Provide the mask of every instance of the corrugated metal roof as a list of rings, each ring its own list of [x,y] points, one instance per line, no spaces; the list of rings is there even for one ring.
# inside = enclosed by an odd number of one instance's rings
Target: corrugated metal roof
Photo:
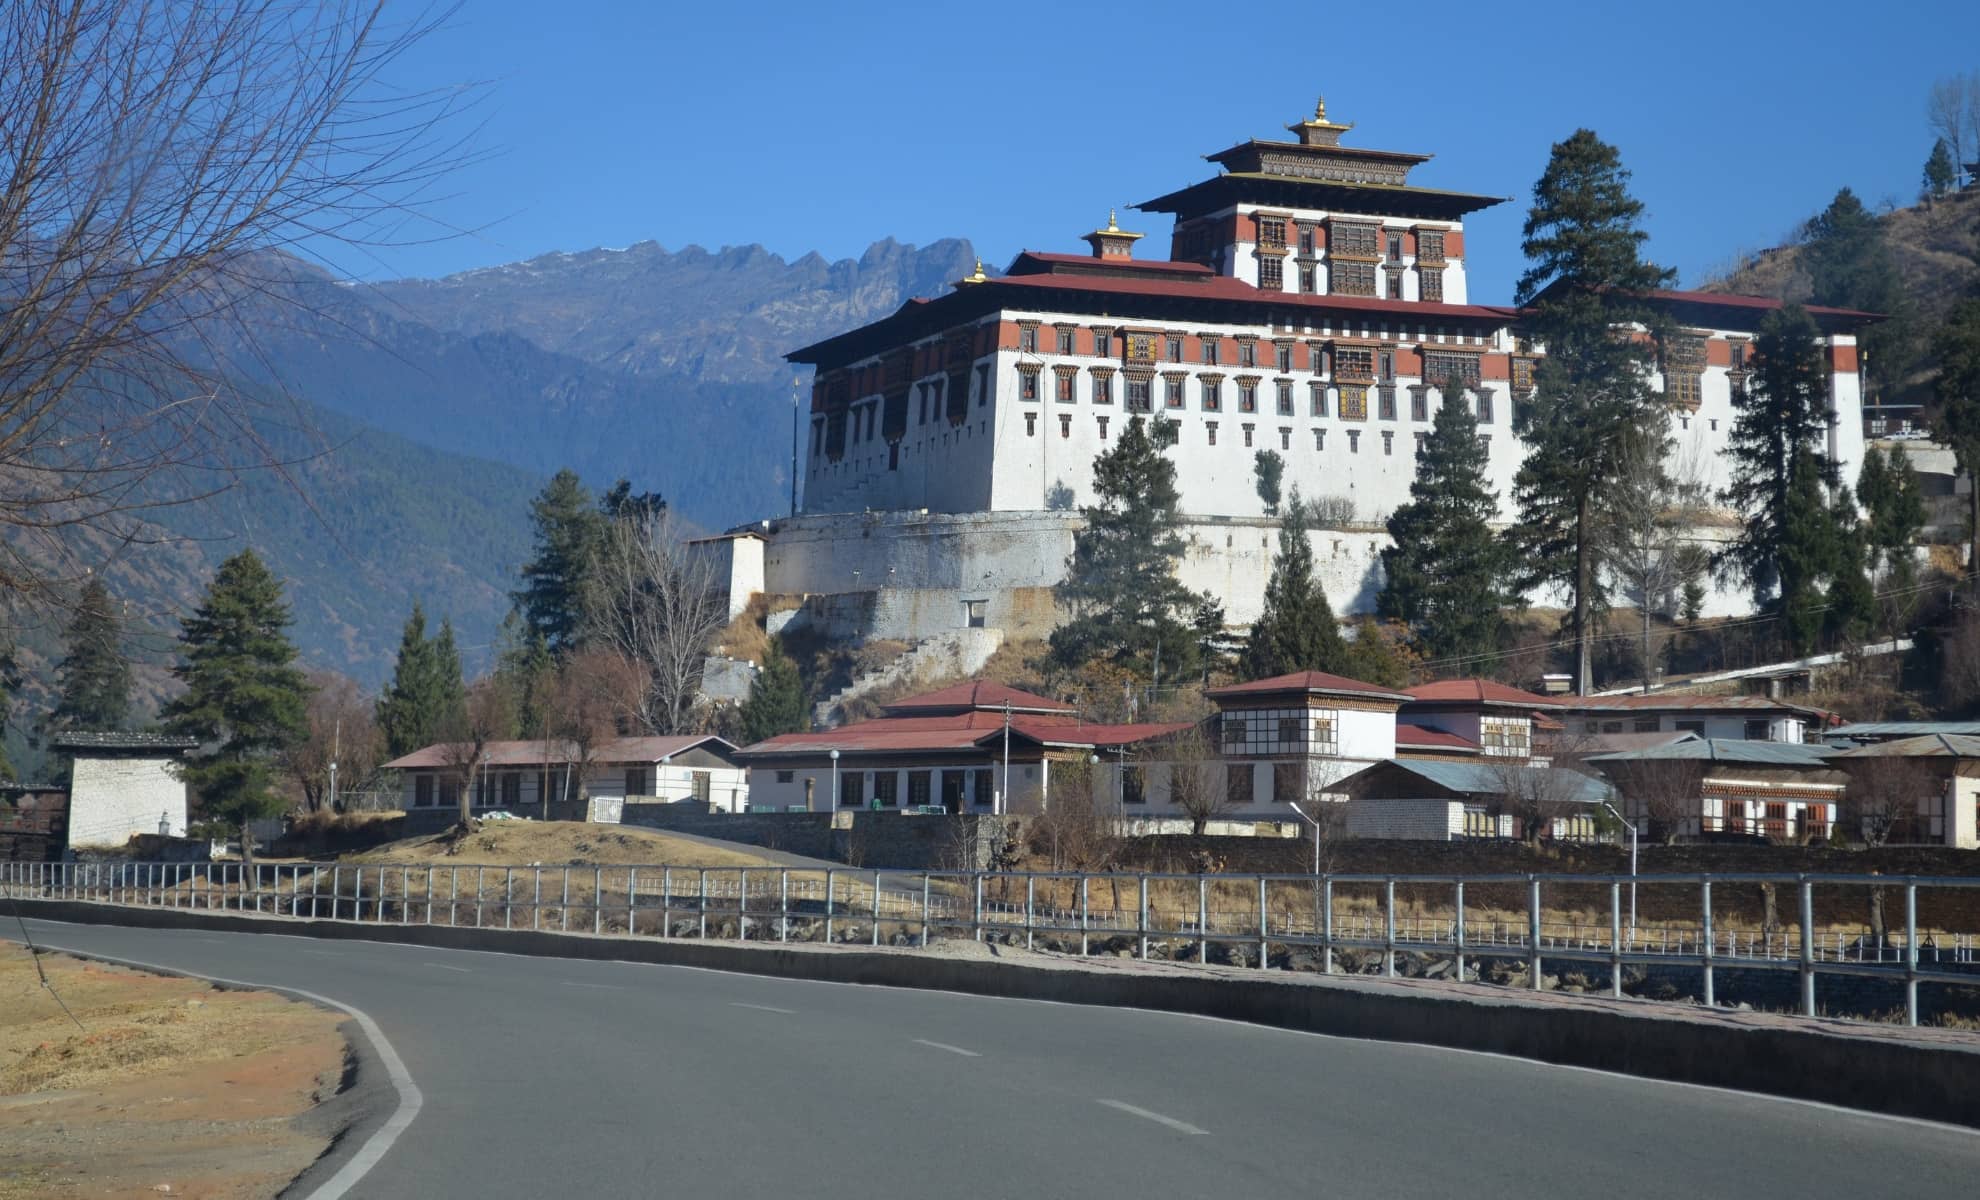
[[[66,731],[51,736],[47,744],[54,749],[124,751],[158,750],[163,751],[184,751],[196,748],[201,742],[196,738],[137,731]]]
[[[1563,706],[1560,698],[1550,698],[1492,681],[1476,678],[1436,681],[1407,688],[1407,693],[1416,703],[1461,703],[1505,705],[1534,709],[1556,710]]]
[[[1959,736],[1980,736],[1980,721],[1947,721],[1939,722],[1898,721],[1894,722],[1867,722],[1846,724],[1827,732],[1829,738],[1859,740],[1870,739],[1881,740],[1941,734]]]
[[[1241,699],[1274,694],[1310,693],[1364,697],[1405,703],[1411,698],[1407,693],[1368,682],[1319,671],[1302,671],[1208,690],[1205,695],[1214,701],[1227,698]]]
[[[1834,752],[1832,757],[1838,759],[1908,758],[1942,757],[1961,758],[1980,758],[1980,736],[1960,734],[1936,733],[1873,743],[1853,749]]]
[[[1450,791],[1480,795],[1500,795],[1506,792],[1509,782],[1528,781],[1537,776],[1545,776],[1552,784],[1561,783],[1559,799],[1569,802],[1596,804],[1611,798],[1613,790],[1602,780],[1563,768],[1514,766],[1480,762],[1411,759],[1391,761],[1366,769],[1372,771],[1393,768],[1408,772]],[[1354,775],[1334,786],[1345,786]]]
[[[1587,761],[1594,763],[1620,763],[1661,760],[1700,761],[1777,766],[1821,767],[1836,751],[1827,745],[1756,740],[1691,738],[1661,745],[1591,756]]]
[[[602,742],[593,748],[590,757],[593,764],[632,763],[656,763],[668,756],[710,743],[718,754],[732,754],[736,748],[725,739],[712,735],[684,735],[678,736],[615,738]],[[530,741],[492,741],[486,745],[487,766],[514,766],[577,761],[578,749],[570,742]],[[430,769],[448,767],[447,744],[438,742],[385,764],[383,769]]]

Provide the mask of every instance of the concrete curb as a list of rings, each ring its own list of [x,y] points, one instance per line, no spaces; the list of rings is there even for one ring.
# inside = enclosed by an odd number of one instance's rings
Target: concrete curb
[[[163,909],[123,908],[76,902],[20,900],[22,914],[57,921],[148,928],[183,928],[370,941],[548,957],[643,962],[780,977],[1192,1014],[1335,1036],[1420,1044],[1509,1055],[1549,1063],[1824,1103],[1885,1114],[1980,1128],[1980,1050],[1871,1034],[1828,1023],[1767,1026],[1731,1023],[1680,1008],[1647,1010],[1638,1002],[1547,1003],[1452,985],[1438,994],[1355,977],[1253,977],[1247,973],[1130,973],[837,947],[798,947],[433,926],[297,921]]]

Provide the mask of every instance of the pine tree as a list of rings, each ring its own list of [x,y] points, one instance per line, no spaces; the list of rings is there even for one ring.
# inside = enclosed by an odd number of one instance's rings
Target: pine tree
[[[1278,452],[1267,449],[1257,451],[1254,460],[1254,470],[1256,481],[1256,490],[1264,506],[1264,513],[1268,516],[1277,515],[1282,499],[1282,486],[1284,459]]]
[[[581,631],[586,578],[603,538],[606,520],[573,470],[560,470],[531,503],[535,547],[533,559],[521,568],[523,586],[511,598],[532,630],[539,636],[554,655],[563,656],[575,647]],[[629,497],[619,497],[618,503],[634,503]]]
[[[1669,285],[1673,274],[1642,260],[1641,203],[1630,197],[1618,152],[1584,128],[1553,148],[1524,227],[1522,248],[1531,265],[1520,280],[1516,299],[1530,311],[1524,330],[1545,346],[1532,397],[1518,411],[1517,431],[1528,449],[1513,488],[1519,518],[1509,535],[1525,568],[1516,582],[1522,591],[1549,584],[1571,598],[1570,626],[1576,642],[1577,689],[1585,693],[1591,683],[1592,620],[1605,604],[1599,510],[1610,484],[1627,465],[1660,458],[1668,422],[1659,396],[1649,387],[1650,349],[1623,326],[1658,327],[1657,316],[1640,301],[1640,294]]]
[[[1936,139],[1923,171],[1924,193],[1928,200],[1943,197],[1951,191],[1957,178],[1957,169],[1945,138],[1941,137]]]
[[[1847,486],[1837,490],[1828,514],[1833,544],[1829,565],[1824,632],[1831,645],[1860,643],[1868,638],[1877,621],[1877,597],[1868,572],[1867,535]]]
[[[280,583],[251,549],[223,561],[200,606],[181,623],[182,662],[172,672],[187,687],[161,714],[169,732],[199,739],[202,746],[186,759],[184,774],[208,816],[238,829],[244,853],[253,853],[246,823],[278,812],[283,799],[276,787],[276,757],[307,736],[306,709],[310,687],[295,663],[297,653],[286,632],[292,620]]]
[[[1831,471],[1816,453],[1805,448],[1794,452],[1785,490],[1785,506],[1776,526],[1778,532],[1773,561],[1780,593],[1775,609],[1780,614],[1783,637],[1792,652],[1805,653],[1817,644],[1824,628],[1827,599],[1821,582],[1833,574],[1838,564],[1837,530],[1829,496],[1828,476]]]
[[[1194,634],[1185,621],[1202,598],[1182,587],[1174,572],[1186,551],[1175,465],[1166,458],[1162,448],[1173,443],[1174,424],[1158,417],[1152,425],[1139,416],[1130,421],[1113,448],[1094,459],[1095,505],[1081,509],[1086,525],[1076,536],[1065,579],[1054,588],[1057,599],[1073,616],[1050,635],[1053,656],[1062,666],[1075,667],[1097,658],[1178,676],[1195,672]]]
[[[1382,552],[1386,581],[1376,606],[1382,616],[1404,622],[1411,630],[1414,649],[1422,657],[1436,659],[1480,655],[1496,649],[1503,624],[1502,609],[1516,599],[1506,590],[1513,565],[1504,543],[1490,527],[1498,513],[1497,497],[1488,484],[1488,455],[1478,437],[1476,421],[1460,382],[1446,379],[1432,429],[1417,455],[1409,502],[1396,508],[1386,524],[1394,545]]]
[[[1919,482],[1908,455],[1893,446],[1887,454],[1874,445],[1867,450],[1855,490],[1866,512],[1866,535],[1870,551],[1866,563],[1873,575],[1881,574],[1889,591],[1905,593],[1916,583],[1916,568],[1911,547],[1925,524],[1926,510]]]
[[[1265,678],[1293,672],[1311,670],[1347,675],[1350,656],[1325,591],[1314,575],[1314,558],[1309,538],[1307,508],[1296,488],[1288,498],[1279,533],[1278,548],[1264,595],[1263,611],[1251,630],[1242,654],[1240,668],[1246,679]]]
[[[1801,599],[1794,588],[1814,583],[1804,541],[1799,575],[1792,579],[1783,559],[1790,538],[1808,538],[1813,522],[1826,518],[1830,504],[1823,494],[1811,512],[1799,508],[1808,498],[1794,494],[1797,472],[1810,472],[1818,493],[1834,490],[1842,484],[1837,466],[1818,452],[1830,426],[1825,375],[1816,325],[1804,310],[1793,304],[1767,316],[1756,339],[1754,372],[1747,390],[1733,397],[1736,413],[1727,449],[1732,483],[1721,493],[1725,502],[1742,516],[1741,534],[1722,556],[1750,583],[1757,606],[1766,606],[1777,589],[1785,607]],[[1794,531],[1788,528],[1791,519],[1802,522]]]
[[[495,674],[498,681],[508,692],[510,708],[520,735],[528,739],[543,738],[552,718],[557,667],[545,641],[525,624],[520,614],[512,611],[504,619],[498,633],[498,653]]]
[[[377,703],[377,723],[386,741],[389,758],[401,757],[438,741],[442,730],[457,722],[465,706],[466,690],[450,624],[444,624],[439,636],[428,638],[424,610],[416,601],[403,632],[392,679]]]
[[[1933,352],[1940,366],[1935,386],[1938,434],[1953,449],[1959,469],[1971,479],[1980,479],[1980,298],[1961,302],[1949,314],[1934,341]],[[1970,569],[1980,569],[1980,486],[1969,489]]]
[[[1897,388],[1908,375],[1915,358],[1915,314],[1880,222],[1846,186],[1825,210],[1809,221],[1800,262],[1810,279],[1810,304],[1848,308],[1881,314],[1885,319],[1867,326],[1859,332],[1864,375],[1879,388]]]
[[[81,589],[73,615],[64,633],[65,655],[56,668],[58,700],[40,727],[47,732],[67,730],[118,730],[124,728],[130,717],[132,677],[130,664],[122,649],[122,632],[114,601],[99,578],[92,577]]]
[[[781,734],[800,731],[808,727],[808,715],[803,686],[796,664],[773,641],[739,711],[740,736],[746,746]]]
[[[1397,643],[1397,637],[1407,635],[1397,626],[1386,627],[1367,617],[1361,617],[1353,625],[1355,636],[1347,642],[1347,664],[1343,674],[1358,680],[1401,690],[1409,685],[1412,666],[1411,656]]]

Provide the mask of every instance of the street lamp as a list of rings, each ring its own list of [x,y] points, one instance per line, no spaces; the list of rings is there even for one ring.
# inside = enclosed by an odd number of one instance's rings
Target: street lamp
[[[832,768],[832,782],[831,805],[832,811],[836,812],[840,804],[839,783],[839,768],[840,750],[834,749],[829,752]]]
[[[1628,830],[1630,837],[1630,905],[1629,920],[1630,938],[1633,943],[1637,919],[1637,890],[1636,879],[1638,872],[1638,831],[1637,826],[1624,817],[1613,805],[1606,801],[1601,801],[1602,806],[1607,810]]]
[[[1304,812],[1296,801],[1289,801],[1289,806],[1299,816],[1311,826],[1313,835],[1314,857],[1313,874],[1317,877],[1320,873],[1321,839],[1321,826],[1317,819]]]

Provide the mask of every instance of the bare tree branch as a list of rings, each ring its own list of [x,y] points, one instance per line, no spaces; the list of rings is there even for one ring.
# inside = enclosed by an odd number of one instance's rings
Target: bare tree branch
[[[585,641],[588,646],[609,651],[636,669],[637,685],[622,690],[621,724],[632,730],[656,735],[693,732],[704,664],[716,636],[728,625],[727,605],[708,560],[689,554],[676,524],[664,510],[658,513],[644,511],[612,521],[587,584]]]

